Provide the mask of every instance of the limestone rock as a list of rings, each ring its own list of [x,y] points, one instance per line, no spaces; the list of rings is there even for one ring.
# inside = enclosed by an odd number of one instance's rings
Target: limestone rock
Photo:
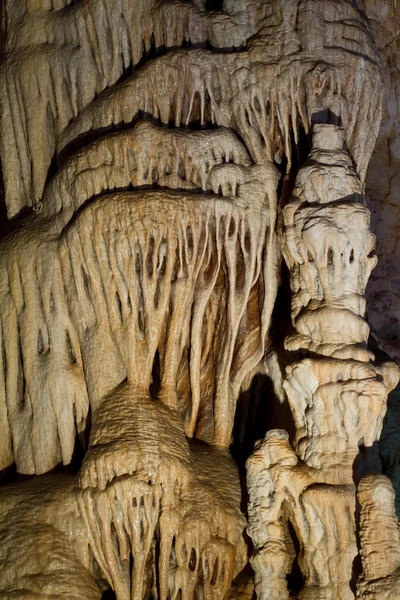
[[[397,383],[398,369],[393,363],[375,364],[367,345],[370,330],[365,317],[365,288],[376,261],[364,183],[383,108],[383,70],[368,20],[352,0],[328,0],[7,0],[1,5],[0,102],[0,144],[3,226],[0,249],[0,472],[9,482],[0,486],[0,598],[99,599],[111,593],[118,600],[235,600],[284,598],[296,592],[298,600],[349,600],[354,598],[358,524],[364,573],[357,590],[366,595],[379,577],[388,590],[397,576],[398,556],[391,543],[396,540],[393,495],[383,479],[360,481],[361,522],[356,521],[356,482],[374,469],[374,451],[381,431],[388,393]],[[293,440],[282,430],[269,430],[248,461],[248,530],[255,552],[245,534],[247,495],[229,449],[254,431],[258,413],[251,383],[268,374],[283,406],[286,392],[294,423]],[[281,252],[289,271],[293,303],[282,325],[277,318]],[[282,351],[274,334],[291,319],[292,327]],[[303,579],[297,591],[286,586],[296,567]],[[241,422],[239,410],[247,393],[248,422]],[[375,540],[371,532],[375,517],[382,528]],[[244,465],[245,452],[235,458]]]
[[[381,475],[370,475],[361,480],[358,490],[358,498],[360,505],[360,537],[363,574],[358,584],[357,593],[357,598],[376,600],[394,600],[398,595],[398,590],[400,575],[400,536],[399,523],[394,508],[394,491],[389,479]]]
[[[268,432],[247,462],[247,477],[249,493],[249,533],[254,544],[254,553],[250,560],[254,570],[257,598],[265,600],[289,598],[288,580],[296,559],[303,578],[297,597],[302,600],[354,600],[354,565],[358,554],[357,541],[356,484],[364,473],[373,473],[377,467],[373,450],[381,434],[388,394],[398,383],[400,370],[394,362],[374,366],[367,349],[368,327],[364,320],[365,304],[363,297],[372,268],[376,265],[374,238],[369,229],[369,215],[362,192],[362,187],[344,147],[344,133],[339,126],[319,125],[313,129],[313,150],[298,175],[292,196],[282,212],[280,236],[283,254],[290,273],[293,333],[284,341],[288,351],[300,350],[307,356],[300,361],[294,353],[292,364],[287,367],[284,386],[292,413],[295,431],[292,450],[286,431],[276,430]],[[391,553],[391,547],[381,550],[398,530],[393,491],[383,496],[381,507],[379,488],[369,501],[365,476],[359,487],[361,553],[363,572],[358,589],[359,597],[380,597],[375,590],[393,590],[392,572],[397,564],[397,550]],[[392,562],[385,570],[384,551]],[[370,586],[377,596],[368,596]],[[381,588],[375,581],[383,578]]]

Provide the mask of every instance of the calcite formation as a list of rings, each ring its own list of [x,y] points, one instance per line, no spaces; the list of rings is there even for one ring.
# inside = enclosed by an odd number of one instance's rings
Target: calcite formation
[[[286,576],[291,572],[293,560],[293,541],[290,536],[290,527],[299,546],[298,565],[305,580],[298,598],[351,600],[355,596],[350,584],[355,584],[354,563],[358,554],[356,531],[356,485],[362,476],[359,497],[364,511],[360,528],[368,529],[366,523],[371,517],[362,490],[367,487],[367,473],[377,468],[371,453],[381,434],[388,393],[397,385],[399,370],[395,363],[372,364],[373,357],[366,347],[369,328],[364,320],[365,306],[364,292],[371,270],[376,264],[374,235],[369,230],[369,212],[366,208],[361,185],[345,147],[343,128],[333,125],[315,125],[313,133],[313,148],[298,175],[291,199],[282,211],[281,234],[283,255],[290,271],[293,333],[285,339],[285,348],[292,353],[302,351],[307,356],[287,366],[284,386],[293,416],[295,431],[292,450],[288,434],[281,430],[270,430],[248,461],[247,472],[250,500],[248,530],[256,546],[251,561],[256,574],[257,597],[265,599],[289,598]],[[376,541],[361,537],[363,559],[366,565]],[[381,495],[394,516],[393,494],[384,490]],[[372,562],[370,575],[363,569],[367,581],[379,576]],[[360,587],[360,597],[370,597],[367,585]]]
[[[367,345],[370,328],[365,320],[365,288],[376,261],[364,183],[383,108],[382,64],[365,14],[349,0],[117,0],[6,0],[2,8],[0,139],[4,218],[0,248],[0,471],[5,483],[0,486],[0,597],[5,599],[230,600],[267,600],[292,596],[302,599],[394,598],[400,563],[396,546],[398,536],[391,483],[380,474],[376,447],[382,428],[388,392],[397,385],[398,369],[392,362],[377,363]],[[256,380],[270,378],[286,429],[274,429],[267,416],[274,399],[253,393]],[[240,466],[247,457],[243,440],[253,440],[258,424],[266,435],[247,462],[247,491]],[[292,315],[278,316],[287,272],[290,279]],[[288,328],[284,349],[278,339]]]

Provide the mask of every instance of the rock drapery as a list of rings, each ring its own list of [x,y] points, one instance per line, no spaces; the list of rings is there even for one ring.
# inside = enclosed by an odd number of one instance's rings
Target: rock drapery
[[[227,0],[215,4],[201,0],[6,0],[2,9],[0,149],[6,215],[0,249],[0,470],[10,481],[0,487],[0,596],[4,598],[100,598],[112,591],[118,600],[220,600],[252,598],[254,582],[258,599],[289,598],[288,578],[296,562],[304,581],[296,592],[299,599],[393,598],[400,562],[394,549],[397,538],[392,486],[376,470],[373,451],[380,437],[388,393],[397,384],[398,368],[392,363],[377,364],[367,345],[364,290],[376,262],[364,181],[379,128],[383,105],[383,70],[367,18],[351,0]],[[244,484],[229,449],[251,432],[251,424],[238,419],[243,402],[254,423],[257,416],[251,381],[266,372],[293,414],[293,435],[270,427],[247,462],[248,510]],[[276,341],[281,254],[287,264],[292,294],[292,328],[282,349]],[[374,522],[380,522],[379,539],[375,539]]]

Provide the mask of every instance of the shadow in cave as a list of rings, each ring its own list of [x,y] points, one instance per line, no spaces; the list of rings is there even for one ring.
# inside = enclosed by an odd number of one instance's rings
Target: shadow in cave
[[[82,435],[77,434],[75,440],[74,450],[72,455],[71,462],[62,469],[67,473],[72,474],[77,474],[79,471],[88,448],[89,442],[89,438],[90,426],[88,426],[85,431]]]
[[[381,473],[382,469],[381,461],[379,453],[379,441],[374,441],[372,446],[368,447],[363,444],[359,444],[359,452],[353,463],[353,480],[355,485],[357,486],[361,479],[365,475]]]
[[[0,471],[0,485],[11,483],[15,481],[17,476],[16,465],[14,462],[13,464],[1,470]]]
[[[311,121],[311,125],[318,124],[330,124],[339,126],[343,126],[342,116],[337,115],[332,111],[328,108],[316,112],[312,114]]]
[[[292,414],[286,396],[282,394],[282,389],[277,390],[281,385],[280,381],[273,382],[270,376],[265,373],[256,373],[248,389],[240,394],[237,404],[233,433],[233,442],[230,449],[233,457],[242,470],[246,461],[252,452],[256,441],[263,438],[268,431],[274,429],[285,429],[292,440],[295,430]],[[284,350],[283,345],[284,339],[292,330],[290,305],[291,301],[289,273],[286,267],[282,262],[280,277],[281,283],[279,287],[272,316],[270,332],[270,351],[275,353],[283,381],[286,365],[293,361],[293,356]],[[268,358],[268,352],[264,359]]]
[[[298,558],[301,550],[300,542],[297,534],[295,528],[289,519],[287,524],[288,532],[288,538],[293,546],[292,550],[294,557],[290,573],[286,576],[288,591],[291,597],[297,597],[304,585],[305,579],[298,562]]]
[[[219,11],[223,10],[223,0],[206,0],[206,2],[205,6],[207,11]]]
[[[263,438],[268,431],[274,429],[292,429],[291,423],[292,419],[291,413],[287,402],[283,403],[276,396],[271,378],[267,375],[261,374],[256,374],[249,389],[240,394],[237,404],[233,433],[233,442],[229,450],[240,469],[244,469],[246,461],[253,451],[255,442]]]
[[[382,473],[382,469],[381,460],[379,452],[379,442],[375,441],[372,446],[368,447],[363,444],[359,444],[359,452],[355,458],[353,464],[353,480],[356,487],[363,476],[371,474],[377,474]],[[360,506],[357,498],[354,515],[356,541],[358,552],[353,561],[352,568],[352,576],[349,585],[355,595],[357,588],[357,583],[362,573],[361,549],[360,534]]]

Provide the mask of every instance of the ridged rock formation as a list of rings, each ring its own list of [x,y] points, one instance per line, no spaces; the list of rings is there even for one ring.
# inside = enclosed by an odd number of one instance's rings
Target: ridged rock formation
[[[370,329],[363,318],[365,313],[365,288],[376,259],[374,254],[375,240],[369,229],[369,212],[365,205],[361,185],[345,147],[344,129],[333,125],[315,125],[313,132],[313,147],[297,178],[292,197],[282,212],[281,243],[284,258],[290,271],[293,333],[286,338],[284,347],[291,352],[300,351],[306,356],[287,367],[284,386],[293,416],[295,431],[292,450],[288,434],[281,430],[270,430],[247,462],[247,477],[250,501],[248,531],[256,548],[250,562],[254,568],[257,597],[264,600],[290,598],[286,580],[295,558],[305,581],[299,595],[302,600],[350,600],[354,598],[354,585],[357,575],[353,567],[357,556],[356,489],[360,476],[376,469],[373,458],[373,448],[379,439],[386,410],[387,395],[398,383],[399,370],[395,363],[372,364],[373,357],[366,346]],[[362,541],[362,558],[366,565],[379,542],[366,534]],[[359,497],[362,508],[362,531],[370,517],[362,491],[366,485],[363,479]],[[362,575],[368,580],[379,577],[378,560]],[[390,508],[393,523],[394,496],[390,494],[384,505]],[[382,537],[392,535],[384,526],[386,517],[382,506]],[[297,554],[290,533],[291,529],[298,545]],[[363,590],[360,597],[369,597]]]
[[[376,364],[367,346],[364,290],[376,260],[364,184],[384,105],[382,66],[367,19],[352,0],[6,0],[1,7],[0,154],[3,222],[0,242],[0,598],[116,600],[251,600],[255,588],[259,600],[289,597],[288,580],[295,564],[304,578],[297,598],[344,600],[393,588],[399,562],[384,543],[395,544],[393,492],[381,475],[360,480],[360,519],[356,513],[356,486],[361,478],[376,472],[375,447],[382,428],[388,393],[397,383],[397,369],[392,363]],[[291,315],[279,316],[282,254],[290,272],[292,330],[283,350],[277,340]],[[254,391],[257,381],[270,382],[281,404],[281,418],[289,428],[288,404],[293,415],[293,435],[270,427],[269,411],[273,401],[262,386],[259,398]],[[247,490],[240,470],[247,456],[243,440],[254,442],[256,428],[268,433],[248,461]],[[382,529],[376,539],[371,530],[375,519]]]
[[[357,586],[357,598],[376,600],[392,600],[398,596],[398,590],[400,574],[400,538],[399,523],[394,508],[394,492],[390,481],[384,475],[368,475],[361,480],[358,490],[358,499],[360,506],[360,537],[363,574]]]
[[[400,192],[399,165],[400,161],[399,140],[399,104],[400,90],[398,36],[400,29],[400,9],[393,0],[384,0],[378,3],[368,0],[364,0],[362,6],[370,20],[370,26],[378,48],[381,52],[386,96],[382,121],[375,149],[370,162],[366,184],[366,193],[368,205],[371,211],[371,227],[377,237],[377,253],[380,261],[373,273],[367,290],[368,318],[372,334],[381,349],[400,365],[400,211]],[[389,396],[388,411],[380,444],[380,449],[383,459],[384,472],[391,478],[396,492],[397,515],[400,515],[400,444],[399,440],[400,418],[398,406],[399,390]]]
[[[103,456],[104,480],[83,492],[79,482],[72,476],[32,479],[27,484],[5,486],[0,495],[1,544],[0,553],[2,598],[102,598],[103,589],[112,588],[118,599],[127,600],[153,597],[163,599],[180,597],[186,600],[201,597],[218,600],[225,597],[233,579],[247,563],[247,550],[243,538],[244,518],[240,510],[240,488],[237,482],[237,470],[232,460],[221,451],[194,445],[189,449],[176,413],[151,400],[138,401],[136,390],[125,387],[118,392],[120,396],[133,394],[136,429],[135,446],[130,445],[127,438],[125,456],[136,455],[141,461],[132,472],[114,479],[104,488],[108,468],[112,471],[117,457]],[[216,476],[219,484],[217,489],[213,482]]]

